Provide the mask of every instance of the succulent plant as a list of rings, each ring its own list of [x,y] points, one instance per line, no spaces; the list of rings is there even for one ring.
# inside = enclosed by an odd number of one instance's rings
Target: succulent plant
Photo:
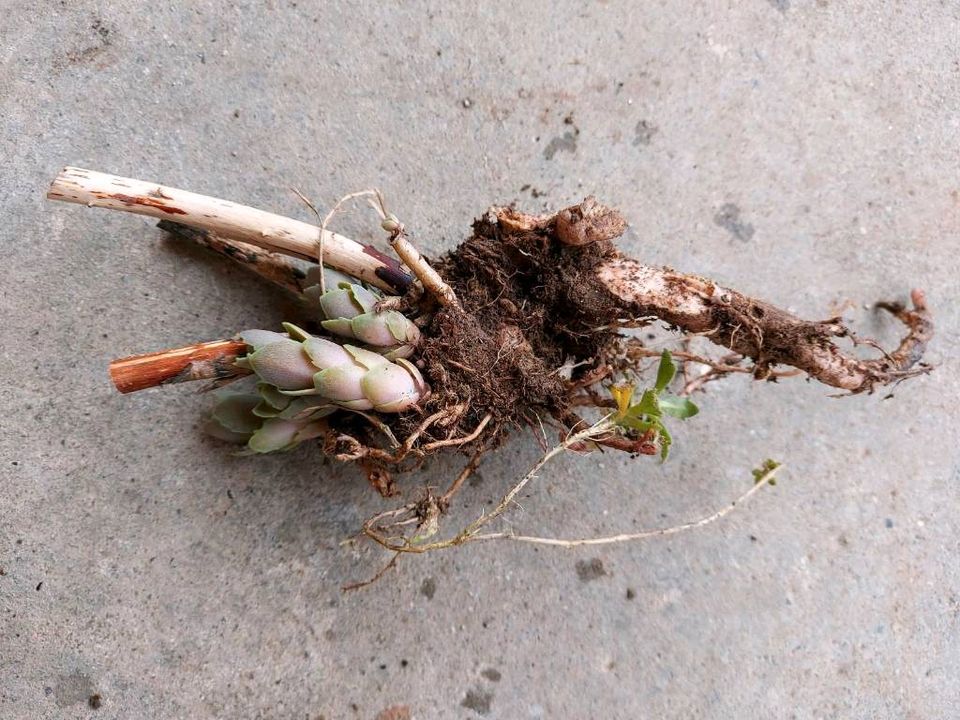
[[[217,403],[212,416],[205,428],[210,435],[229,442],[245,443],[251,452],[264,453],[290,449],[305,440],[321,435],[326,429],[326,423],[321,419],[338,409],[322,400],[293,399],[285,396],[283,401],[278,402],[274,394],[275,388],[264,383],[258,383],[256,392],[222,390],[218,392]]]
[[[258,330],[245,331],[238,336],[254,350],[237,362],[257,374],[265,403],[281,411],[288,411],[281,398],[309,398],[309,408],[323,404],[360,411],[371,410],[388,413],[396,413],[408,409],[423,397],[427,389],[421,374],[414,364],[404,358],[393,359],[360,347],[339,344],[330,340],[312,335],[294,325],[285,323],[287,334]]]
[[[341,409],[398,413],[410,408],[426,394],[427,386],[415,365],[404,358],[392,360],[376,352],[314,336],[291,324],[285,324],[286,333],[254,329],[242,332],[237,336],[251,348],[251,352],[238,360],[237,364],[252,371],[258,380],[255,389],[248,391],[221,390],[213,415],[206,427],[208,433],[221,439],[246,444],[250,451],[261,453],[290,449],[305,440],[321,435],[326,429],[325,417]]]
[[[312,269],[307,275],[305,284],[316,279],[316,284],[308,285],[303,294],[318,305],[324,319],[320,322],[325,329],[341,337],[361,342],[391,359],[406,358],[412,354],[420,337],[420,331],[410,318],[395,310],[376,311],[377,304],[384,299],[382,295],[362,285],[345,275],[324,269],[324,278],[327,289],[324,293],[319,282],[318,269]]]

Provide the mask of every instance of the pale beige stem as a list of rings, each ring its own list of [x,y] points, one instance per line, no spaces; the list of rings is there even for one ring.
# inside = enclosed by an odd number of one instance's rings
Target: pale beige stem
[[[453,290],[427,261],[401,231],[393,234],[390,240],[392,246],[399,257],[410,269],[421,282],[425,290],[433,295],[442,306],[459,308],[460,304]]]
[[[313,260],[317,257],[320,229],[315,225],[231,202],[149,182],[72,167],[65,167],[51,185],[46,197],[51,199],[135,213],[170,220],[199,229],[212,231],[224,239],[236,240],[302,259]],[[411,278],[402,271],[394,260],[371,246],[364,246],[339,234],[327,231],[324,235],[324,260],[326,264],[378,287],[393,292],[404,292]]]
[[[473,536],[472,540],[479,541],[502,539],[535,544],[569,548],[584,546],[609,545],[671,535],[704,527],[722,519],[747,501],[764,487],[772,483],[777,473],[784,466],[778,465],[766,470],[745,493],[727,505],[697,520],[673,526],[601,537],[570,539],[520,535],[509,532],[491,533]]]

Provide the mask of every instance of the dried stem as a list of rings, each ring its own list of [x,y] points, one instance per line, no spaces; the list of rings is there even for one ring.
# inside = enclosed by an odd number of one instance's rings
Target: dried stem
[[[412,505],[375,516],[364,524],[363,532],[377,542],[388,549],[399,552],[422,553],[461,545],[475,540],[479,530],[503,513],[512,503],[514,499],[548,462],[557,455],[576,445],[605,435],[615,427],[613,420],[608,416],[580,432],[570,435],[562,442],[545,453],[538,461],[503,497],[496,507],[488,514],[482,516],[459,532],[456,536],[446,540],[429,543],[420,543],[410,540],[405,537],[397,538],[386,537],[377,529],[377,523],[384,518],[401,514],[417,507]],[[428,508],[438,507],[435,501],[427,504]],[[427,520],[434,519],[428,515]]]
[[[366,580],[352,583],[342,586],[341,590],[345,592],[362,589],[376,582],[393,567],[395,567],[397,562],[402,554],[398,552],[393,555],[391,559],[371,577]]]
[[[685,384],[678,395],[687,396],[700,389],[709,382],[719,379],[733,373],[756,374],[756,367],[736,364],[744,360],[743,355],[731,354],[719,360],[715,360],[683,350],[675,350],[670,352],[674,359],[683,362]],[[662,351],[646,347],[637,338],[630,338],[625,341],[625,356],[632,361],[638,361],[642,358],[660,358]],[[765,377],[768,381],[800,375],[804,372],[798,369],[777,371],[767,369]],[[688,378],[686,374],[689,363],[705,366],[707,370],[696,377]]]
[[[67,166],[53,182],[46,196],[51,199],[124,211],[177,221],[182,224],[216,233],[221,238],[239,241],[302,259],[313,260],[317,257],[319,228],[314,225],[231,202],[153,183]],[[369,245],[365,246],[336,233],[326,232],[324,236],[325,258],[327,264],[373,285],[392,292],[404,292],[412,279],[400,269],[396,261]]]
[[[109,367],[109,373],[117,389],[122,393],[128,393],[156,386],[204,379],[223,380],[246,375],[250,371],[236,367],[234,363],[237,357],[247,353],[247,345],[241,341],[231,340],[220,340],[152,353],[127,357],[113,361]]]
[[[725,517],[774,480],[782,465],[772,463],[756,473],[754,485],[731,503],[700,519],[674,526],[593,538],[565,539],[517,534],[512,532],[479,533],[480,529],[502,514],[513,502],[515,498],[548,462],[559,453],[604,435],[616,427],[614,421],[608,416],[583,431],[569,436],[565,441],[546,452],[537,462],[503,497],[493,511],[482,516],[450,539],[429,543],[418,543],[403,537],[388,537],[377,527],[380,521],[410,513],[424,513],[424,508],[428,510],[426,520],[431,520],[430,509],[438,506],[442,508],[478,463],[483,451],[479,449],[461,474],[438,502],[413,503],[375,516],[364,524],[363,533],[394,553],[421,553],[453,547],[471,542],[503,540],[571,548],[581,546],[609,545],[671,535],[707,526]],[[408,517],[386,527],[399,527],[410,523],[413,518]]]
[[[441,508],[446,509],[449,505],[451,500],[469,477],[477,469],[488,446],[484,444],[477,448],[470,460],[439,499],[438,502]]]
[[[400,258],[421,282],[425,290],[433,295],[442,306],[459,308],[460,304],[453,290],[442,278],[439,274],[426,260],[404,234],[401,226],[399,231],[393,234],[390,240],[392,247]]]
[[[188,240],[231,260],[271,282],[295,294],[302,294],[305,271],[280,254],[268,251],[254,245],[237,241],[222,239],[212,232],[198,229],[167,220],[163,220],[158,223],[158,227],[170,233]]]
[[[893,383],[929,371],[925,366],[916,367],[934,330],[922,291],[914,290],[912,296],[914,307],[910,311],[900,304],[882,303],[877,306],[891,312],[907,325],[908,331],[897,350],[877,360],[864,360],[844,354],[833,342],[834,338],[850,336],[850,332],[836,318],[821,322],[803,320],[777,307],[751,298],[703,278],[682,274],[668,268],[655,268],[621,256],[615,256],[598,265],[595,276],[599,284],[627,315],[654,315],[687,334],[702,334],[710,340],[754,361],[753,374],[760,379],[770,378],[772,365],[783,364],[798,368],[823,383],[855,393],[872,391],[875,386]]]
[[[666,536],[704,527],[721,519],[743,504],[764,487],[771,483],[783,465],[778,465],[769,469],[757,479],[752,487],[735,500],[722,508],[697,520],[669,527],[601,537],[574,539],[562,539],[546,537],[519,535],[507,532],[478,535],[472,538],[477,541],[502,539],[528,543],[570,548],[584,546],[608,545]]]

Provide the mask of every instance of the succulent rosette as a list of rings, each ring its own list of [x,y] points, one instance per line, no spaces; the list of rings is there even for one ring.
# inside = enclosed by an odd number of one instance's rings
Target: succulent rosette
[[[420,338],[420,331],[414,322],[396,310],[377,311],[376,306],[385,298],[378,293],[358,283],[345,275],[324,270],[325,285],[328,289],[324,293],[319,282],[318,269],[307,273],[306,284],[316,279],[316,284],[307,285],[303,294],[318,306],[324,318],[321,323],[324,328],[335,335],[362,343],[391,359],[406,358],[413,354],[416,345]]]
[[[399,413],[409,409],[426,396],[428,388],[420,372],[413,363],[402,357],[394,359],[360,347],[339,344],[328,339],[312,335],[292,324],[283,324],[288,333],[259,330],[244,331],[238,336],[252,351],[237,360],[237,365],[251,370],[257,379],[256,392],[222,392],[208,431],[223,439],[245,442],[255,453],[288,449],[305,440],[322,434],[326,426],[324,418],[340,409],[386,413]]]

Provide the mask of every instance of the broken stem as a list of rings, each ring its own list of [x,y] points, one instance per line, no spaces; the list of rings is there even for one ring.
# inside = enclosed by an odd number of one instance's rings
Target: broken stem
[[[320,228],[311,224],[231,202],[149,182],[66,166],[52,183],[47,195],[50,199],[118,210],[172,220],[191,227],[214,232],[222,238],[244,242],[276,252],[312,261],[317,257]],[[346,237],[329,231],[324,233],[324,259],[328,265],[385,290],[403,293],[412,279],[400,269],[396,261],[369,245],[364,246]]]
[[[109,367],[110,376],[116,387],[122,393],[128,393],[156,386],[204,379],[223,380],[249,374],[248,370],[236,367],[234,363],[238,356],[246,354],[248,347],[244,342],[233,340],[220,340],[152,353],[127,357],[113,361]]]

